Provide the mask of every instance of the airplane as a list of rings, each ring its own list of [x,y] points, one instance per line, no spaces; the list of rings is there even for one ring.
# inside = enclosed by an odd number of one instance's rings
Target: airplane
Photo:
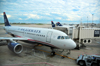
[[[76,43],[71,39],[68,37],[68,35],[61,31],[53,29],[43,28],[29,27],[23,27],[15,26],[11,26],[9,22],[5,12],[3,12],[4,18],[4,22],[5,26],[3,27],[6,32],[12,36],[14,37],[0,37],[0,40],[4,40],[7,41],[8,47],[8,48],[16,54],[20,54],[23,50],[23,48],[22,44],[17,43],[16,40],[27,41],[33,42],[34,45],[34,42],[41,43],[43,45],[50,47],[52,51],[51,52],[54,56],[55,54],[54,48],[55,50],[55,48],[60,49],[69,49],[67,50],[74,49],[76,47]]]
[[[59,22],[56,23],[57,26],[56,27],[53,21],[51,21],[51,24],[54,29],[57,29],[62,31],[68,34],[72,34],[73,28],[75,28],[75,26],[65,25],[63,25]]]

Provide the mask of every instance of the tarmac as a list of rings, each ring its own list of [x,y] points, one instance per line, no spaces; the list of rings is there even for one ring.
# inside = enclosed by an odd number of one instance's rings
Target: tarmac
[[[36,46],[34,49],[34,46],[38,43],[27,43],[20,41],[17,42],[23,45],[23,52],[20,54],[19,55],[15,54],[11,51],[9,49],[7,45],[7,42],[6,41],[2,41],[1,43],[0,41],[0,66],[80,66],[78,65],[77,65],[76,61],[71,59],[66,58],[62,58],[61,56],[56,55],[52,57],[51,58],[50,53],[43,52],[41,51],[35,50],[35,48],[48,51],[49,52],[52,50],[48,47],[44,46]],[[82,48],[79,50],[75,49],[71,50],[71,54],[67,55],[72,58],[77,59],[78,56],[82,54],[92,55],[97,54],[95,55],[100,55],[100,39],[96,39],[90,44],[86,44],[85,43],[86,47]],[[11,37],[11,36],[7,34],[5,30],[2,29],[3,25],[0,25],[0,37]],[[19,26],[34,27],[40,27],[49,28],[52,26],[50,25],[17,25]],[[55,53],[62,54],[61,51],[63,50],[59,49],[54,50],[57,52]]]

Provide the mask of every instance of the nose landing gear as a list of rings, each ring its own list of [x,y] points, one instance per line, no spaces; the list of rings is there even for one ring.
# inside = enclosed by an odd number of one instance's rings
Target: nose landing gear
[[[56,55],[54,50],[55,49],[51,47],[52,53],[51,51],[51,56],[55,56]]]
[[[72,52],[69,50],[64,50],[60,52],[62,53],[60,54],[67,56]],[[55,49],[51,47],[52,52],[51,50],[51,56],[55,56],[56,54],[54,50]]]

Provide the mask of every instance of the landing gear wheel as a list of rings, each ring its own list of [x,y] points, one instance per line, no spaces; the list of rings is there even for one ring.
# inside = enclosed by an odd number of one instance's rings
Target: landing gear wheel
[[[80,47],[76,48],[79,50],[80,50]]]
[[[85,62],[81,60],[82,61],[80,61],[77,63],[81,66],[86,66]]]
[[[67,55],[69,55],[71,53],[69,49]]]
[[[51,47],[52,53],[51,51],[51,56],[54,56],[55,54],[54,48]]]
[[[51,56],[54,56],[55,54],[55,52],[53,50],[51,53]]]

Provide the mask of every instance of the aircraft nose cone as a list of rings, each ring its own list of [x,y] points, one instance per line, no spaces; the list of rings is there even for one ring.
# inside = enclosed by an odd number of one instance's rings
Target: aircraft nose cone
[[[76,48],[76,44],[72,39],[72,47],[73,49]]]
[[[69,49],[73,49],[76,48],[76,43],[71,39],[70,38]]]

